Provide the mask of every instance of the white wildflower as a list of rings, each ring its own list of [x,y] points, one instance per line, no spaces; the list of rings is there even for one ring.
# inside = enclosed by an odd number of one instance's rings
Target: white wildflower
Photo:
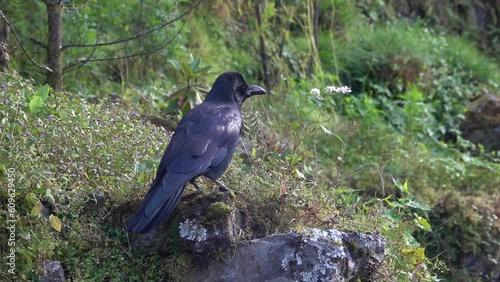
[[[338,87],[332,86],[327,86],[325,89],[326,92],[331,93],[339,93],[344,94],[349,93],[351,92],[351,88],[347,86]]]
[[[313,88],[312,90],[311,88],[310,94],[311,94],[315,96],[319,96],[320,94],[320,89],[318,88]]]

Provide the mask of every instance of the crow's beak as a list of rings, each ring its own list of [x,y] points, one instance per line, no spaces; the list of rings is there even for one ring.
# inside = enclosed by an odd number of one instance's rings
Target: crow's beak
[[[251,95],[249,96],[258,95],[266,94],[266,93],[265,89],[257,85],[249,85],[248,88],[249,86],[248,93]]]

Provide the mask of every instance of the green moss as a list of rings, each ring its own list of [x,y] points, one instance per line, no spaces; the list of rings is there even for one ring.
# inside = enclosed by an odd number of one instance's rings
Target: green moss
[[[205,224],[216,225],[227,218],[226,217],[231,213],[231,207],[223,202],[215,202],[208,207],[206,217],[202,218],[202,222]]]

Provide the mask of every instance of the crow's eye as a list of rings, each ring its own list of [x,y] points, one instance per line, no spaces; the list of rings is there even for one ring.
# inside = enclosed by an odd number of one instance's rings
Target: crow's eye
[[[241,89],[244,93],[247,89],[247,85],[245,84],[241,86]]]

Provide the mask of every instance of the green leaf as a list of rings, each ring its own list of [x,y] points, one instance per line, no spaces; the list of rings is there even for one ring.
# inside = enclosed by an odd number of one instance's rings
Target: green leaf
[[[208,71],[211,67],[212,66],[208,66],[204,67],[197,71],[197,75],[200,76],[201,76],[207,73]]]
[[[186,97],[187,95],[188,88],[183,87],[183,88],[178,89],[171,93],[170,93],[167,95],[169,99],[174,99],[174,98],[178,99]]]
[[[36,113],[40,112],[43,108],[43,98],[35,95],[31,100],[29,104],[29,108],[32,113]]]
[[[305,180],[306,178],[304,174],[300,171],[297,169],[295,169],[295,176],[298,178],[303,179]]]
[[[267,20],[268,19],[269,19],[275,15],[275,4],[272,2],[271,2],[266,5],[265,4],[265,8],[263,12],[263,18]]]
[[[201,62],[201,58],[197,57],[198,58],[193,59],[190,64],[190,69],[194,72],[196,73],[198,71],[196,71],[199,66]]]
[[[333,134],[333,136],[337,138],[344,146],[345,144],[345,143],[341,137],[337,134]]]
[[[181,111],[183,115],[187,113],[191,108],[190,104],[191,103],[188,102],[184,103],[184,104],[181,110]]]
[[[422,262],[426,259],[425,252],[425,247],[421,247],[419,248],[415,251],[415,255],[414,255],[416,260],[418,261],[416,262]]]
[[[393,209],[390,209],[384,214],[384,218],[385,217],[396,223],[401,221],[402,219],[402,215]]]
[[[174,100],[170,101],[165,109],[166,114],[167,113],[170,113],[175,111],[179,109],[179,106],[177,100]]]
[[[26,103],[29,103],[31,100],[30,96],[30,92],[26,90],[24,90],[23,93],[24,98]]]
[[[187,92],[187,98],[190,105],[190,108],[193,108],[201,102],[197,94],[194,90],[190,88]]]
[[[183,62],[182,61],[181,66],[182,72],[185,78],[188,79],[192,78],[193,76],[193,75],[192,71],[190,67],[187,63]]]
[[[56,204],[55,199],[51,192],[51,189],[46,189],[46,191],[45,196],[49,198],[51,202],[51,205],[52,203],[55,207]]]
[[[180,72],[181,71],[181,67],[179,63],[175,60],[171,59],[167,61],[174,67],[174,69]]]
[[[402,233],[404,241],[407,246],[418,247],[420,246],[420,243],[415,239],[411,233],[411,231],[407,229]]]
[[[425,211],[428,211],[432,209],[427,205],[419,202],[417,201],[411,200],[406,203],[406,206],[414,208]]]
[[[387,202],[390,207],[397,207],[401,208],[405,207],[399,202],[397,201],[389,201]]]
[[[408,184],[408,180],[407,179],[403,185],[403,191],[409,192]]]
[[[393,182],[398,189],[405,194],[407,194],[409,191],[408,184],[408,180],[406,180],[404,184],[403,184],[393,177],[392,178]]]
[[[36,202],[32,209],[30,214],[32,217],[36,217],[41,214],[41,209],[42,211],[43,206],[40,202]]]
[[[416,265],[426,260],[425,251],[425,247],[420,247],[415,246],[408,248],[404,248],[402,249],[402,253],[410,257],[409,258],[409,259],[412,265]]]
[[[425,218],[421,217],[418,215],[414,213],[415,218],[415,222],[419,228],[420,228],[426,231],[432,231],[431,225],[430,224]]]
[[[292,155],[287,156],[286,155],[285,160],[291,164],[289,165],[295,165],[302,160],[302,156],[294,154]]]
[[[255,158],[256,156],[256,149],[257,148],[253,147],[251,153],[251,158]]]
[[[62,224],[60,220],[57,216],[53,215],[50,215],[49,218],[49,222],[52,228],[57,231],[60,232],[61,232],[62,228]]]
[[[46,100],[51,89],[52,88],[48,85],[43,85],[36,90],[35,95],[40,97],[44,100]]]

